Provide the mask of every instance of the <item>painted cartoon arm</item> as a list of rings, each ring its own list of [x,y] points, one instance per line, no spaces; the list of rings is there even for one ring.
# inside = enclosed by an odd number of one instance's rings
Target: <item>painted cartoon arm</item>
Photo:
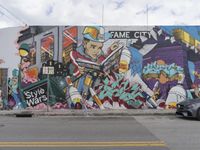
[[[110,55],[111,53],[119,47],[119,41],[114,41],[116,42],[112,43],[110,47],[108,48],[106,56]]]
[[[77,77],[84,73],[84,67],[80,67],[76,61],[76,59],[81,58],[83,57],[76,51],[71,51],[70,54],[70,58],[72,62],[72,63],[75,67],[74,72],[73,70],[73,75]]]
[[[115,50],[119,47],[119,41],[115,41],[117,42],[112,43],[110,47],[109,46],[105,55],[100,55],[98,59],[98,61],[99,63],[106,59],[107,55],[108,56]]]

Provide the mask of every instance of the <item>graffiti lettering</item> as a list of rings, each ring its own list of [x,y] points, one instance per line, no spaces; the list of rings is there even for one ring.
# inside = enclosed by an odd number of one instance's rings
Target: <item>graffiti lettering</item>
[[[148,31],[109,31],[109,32],[111,35],[111,39],[138,39],[142,36],[144,36],[148,38],[151,38],[151,33]]]
[[[47,100],[47,83],[38,83],[38,85],[33,88],[31,88],[31,87],[23,91],[24,98],[26,102],[28,107],[33,106],[35,106],[41,103],[45,103]]]
[[[112,34],[112,38],[117,39],[119,38],[124,39],[124,38],[129,39],[130,37],[130,32],[122,31],[120,32],[109,32]]]
[[[27,103],[28,107],[37,105],[38,104],[42,103],[47,101],[47,99],[46,95],[41,95],[43,96],[36,98],[38,97],[34,97],[28,100],[27,99]]]
[[[21,58],[19,68],[12,72],[13,77],[8,80],[8,100],[3,103],[3,109],[19,109],[23,108],[34,109],[45,109],[49,107],[56,109],[70,108],[75,109],[89,108],[90,109],[107,109],[156,108],[175,108],[177,103],[183,101],[186,97],[190,99],[200,97],[199,86],[200,88],[200,41],[197,36],[196,27],[158,26],[140,27],[128,26],[124,27],[108,26],[59,26],[45,27],[31,26],[24,30],[20,31],[20,36],[17,40],[18,44],[18,54]],[[55,67],[55,74],[49,76],[48,81],[46,73],[42,72],[45,67]],[[2,86],[6,80],[0,79],[0,90],[7,86]],[[31,31],[37,31],[37,34],[33,35]],[[0,64],[6,62],[0,58]]]
[[[35,91],[30,91],[24,92],[24,93],[26,97],[27,98],[29,98],[27,99],[37,97],[44,94],[45,93],[44,89],[40,88]]]
[[[137,39],[141,37],[142,36],[144,36],[150,38],[151,36],[150,32],[144,32],[146,31],[142,32],[136,32],[134,33],[134,37]]]

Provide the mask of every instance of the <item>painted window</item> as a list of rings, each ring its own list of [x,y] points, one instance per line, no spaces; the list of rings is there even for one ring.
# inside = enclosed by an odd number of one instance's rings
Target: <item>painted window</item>
[[[29,44],[30,50],[29,56],[30,58],[30,64],[31,66],[36,64],[36,50],[37,50],[36,46],[36,42],[32,43],[34,44]]]
[[[74,48],[74,44],[78,43],[77,42],[77,27],[72,27],[65,29],[63,32],[63,50],[62,55],[63,63],[65,64],[69,62],[70,60],[70,53]]]
[[[49,35],[47,36],[41,40],[41,62],[43,63],[47,61],[48,60],[49,60],[53,59],[54,47],[54,37],[53,35]]]

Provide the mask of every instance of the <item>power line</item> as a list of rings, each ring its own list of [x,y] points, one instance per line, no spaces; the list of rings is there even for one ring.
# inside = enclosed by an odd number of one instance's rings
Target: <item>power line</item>
[[[4,9],[5,10],[19,22],[25,25],[27,25],[24,21],[17,16],[8,9],[1,4],[0,3],[0,8]],[[13,20],[13,19],[1,11],[1,14],[7,17],[8,19]]]
[[[0,11],[1,16],[4,16],[8,18],[8,19],[13,21],[13,18],[12,18],[4,13],[5,12]]]

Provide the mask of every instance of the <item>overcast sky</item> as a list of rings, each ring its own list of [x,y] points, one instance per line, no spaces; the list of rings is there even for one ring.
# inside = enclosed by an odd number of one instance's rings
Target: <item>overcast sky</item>
[[[199,0],[0,0],[0,28],[11,26],[18,26],[23,24],[23,22],[30,25],[81,25],[92,24],[97,25],[102,24],[102,7],[104,4],[104,14],[103,25],[147,25],[147,20],[146,9],[148,4],[148,25],[196,25],[200,24],[200,4]],[[5,10],[9,10],[10,14]]]
[[[6,28],[11,27],[22,26],[26,24],[31,25],[103,25],[126,25],[193,25],[200,25],[200,4],[199,0],[0,0],[0,59],[4,59],[5,63],[0,65],[0,67],[6,67],[13,68],[18,68],[19,58],[16,54],[17,50],[14,42],[17,37],[17,33],[20,28]],[[11,75],[11,69],[9,69],[9,75]],[[148,18],[147,15],[147,5],[148,7]]]

